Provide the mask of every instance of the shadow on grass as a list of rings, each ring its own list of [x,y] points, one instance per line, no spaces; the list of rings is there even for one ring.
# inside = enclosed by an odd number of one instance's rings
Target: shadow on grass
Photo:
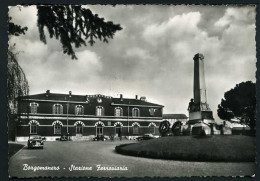
[[[25,145],[14,143],[8,143],[8,159],[12,158],[10,157],[12,156],[25,146]]]
[[[212,138],[212,136],[210,135],[203,136],[197,135],[196,136],[192,136],[193,138],[202,139]]]

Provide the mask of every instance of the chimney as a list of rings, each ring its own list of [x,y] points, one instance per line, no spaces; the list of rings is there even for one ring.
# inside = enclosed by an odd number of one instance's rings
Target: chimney
[[[72,95],[72,91],[69,91],[69,97],[73,96]]]
[[[123,98],[123,94],[120,94],[120,99],[122,102]]]
[[[135,96],[136,100],[138,99],[138,95]]]
[[[48,97],[50,93],[50,90],[47,90],[46,93],[46,97]]]

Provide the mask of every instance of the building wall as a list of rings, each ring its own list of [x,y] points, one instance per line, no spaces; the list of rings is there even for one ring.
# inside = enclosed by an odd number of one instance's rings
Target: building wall
[[[58,137],[67,134],[67,129],[70,136],[76,136],[76,130],[77,124],[83,125],[83,129],[82,136],[97,135],[96,129],[99,122],[103,129],[103,134],[108,136],[116,134],[115,127],[117,122],[121,129],[121,136],[127,136],[131,135],[136,136],[148,133],[159,134],[158,128],[160,123],[162,120],[162,106],[146,106],[144,102],[141,106],[128,104],[127,106],[123,105],[112,105],[112,98],[102,98],[102,102],[96,101],[96,97],[88,98],[88,102],[79,101],[75,103],[73,101],[68,103],[63,100],[25,99],[19,99],[19,108],[18,112],[19,116],[19,124],[17,128],[17,137],[26,137],[30,135],[30,124],[37,124],[37,134],[48,137]],[[61,104],[63,107],[63,114],[53,114],[53,104]],[[75,115],[75,106],[82,105],[84,108],[84,115]],[[58,122],[61,123],[61,134],[54,134],[54,125]],[[96,116],[96,107],[101,105],[104,109],[104,114],[101,116]],[[115,117],[115,107],[121,107],[123,111],[123,115]],[[34,103],[38,104],[36,113],[32,113],[30,105]],[[137,117],[133,117],[132,108],[139,108],[139,114]],[[134,135],[133,126],[138,125],[139,129],[138,133]],[[153,114],[149,113],[151,108],[157,109]]]

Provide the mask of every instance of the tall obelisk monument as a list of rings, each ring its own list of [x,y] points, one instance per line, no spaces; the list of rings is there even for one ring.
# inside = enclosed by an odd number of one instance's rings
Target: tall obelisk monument
[[[194,101],[195,104],[206,103],[206,87],[205,82],[204,65],[204,57],[203,55],[198,53],[198,54],[195,55],[193,59],[194,61],[194,83],[193,87]]]
[[[193,61],[194,59],[194,74],[193,95],[193,99],[191,99],[191,101],[189,105],[189,124],[193,124],[201,122],[208,124],[214,123],[213,113],[210,109],[208,104],[207,103],[206,86],[205,82],[204,63],[204,55],[199,53],[194,56]]]

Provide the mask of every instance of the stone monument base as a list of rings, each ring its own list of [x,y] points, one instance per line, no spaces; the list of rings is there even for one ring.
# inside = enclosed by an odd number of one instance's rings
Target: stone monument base
[[[213,112],[211,111],[197,111],[195,112],[189,112],[189,121],[186,123],[188,124],[191,131],[191,135],[211,135],[218,131],[216,131],[216,123],[214,120],[213,116]]]

